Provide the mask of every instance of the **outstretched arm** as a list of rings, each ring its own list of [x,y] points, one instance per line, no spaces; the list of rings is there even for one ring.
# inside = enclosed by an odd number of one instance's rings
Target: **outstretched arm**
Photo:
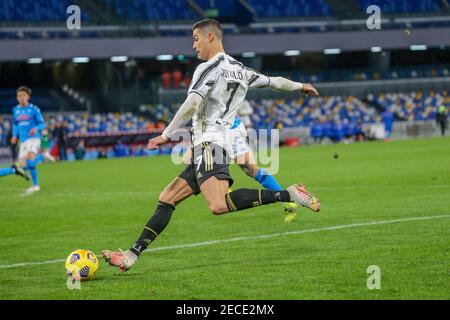
[[[313,95],[314,96],[318,96],[319,94],[318,92],[311,84],[292,81],[288,79],[281,77],[269,77],[270,81],[268,85],[269,88],[271,88],[283,91],[294,91],[298,90],[304,93]]]
[[[184,126],[192,117],[195,112],[202,102],[203,98],[198,94],[194,92],[188,95],[186,99],[179,109],[170,123],[166,128],[161,135],[149,140],[148,147],[150,149],[156,149],[160,145],[164,144],[169,141],[173,133],[178,129]]]

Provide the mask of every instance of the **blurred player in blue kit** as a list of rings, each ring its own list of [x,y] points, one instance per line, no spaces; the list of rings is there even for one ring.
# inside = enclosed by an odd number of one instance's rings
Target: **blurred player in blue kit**
[[[13,108],[13,129],[11,143],[15,144],[20,140],[20,146],[19,150],[18,163],[14,163],[10,168],[0,168],[0,177],[15,174],[28,180],[32,179],[32,186],[26,190],[25,194],[28,195],[36,192],[40,190],[39,180],[37,167],[44,159],[43,155],[39,153],[41,141],[40,135],[45,126],[45,121],[39,108],[33,104],[29,102],[31,95],[31,89],[25,86],[22,86],[17,89],[17,100],[19,104]]]

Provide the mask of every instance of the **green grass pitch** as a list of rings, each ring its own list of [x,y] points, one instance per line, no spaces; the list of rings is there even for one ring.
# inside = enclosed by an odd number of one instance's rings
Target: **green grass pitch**
[[[172,164],[169,157],[135,158],[69,163],[44,164],[39,167],[42,191],[30,197],[19,196],[29,184],[13,176],[0,178],[0,299],[450,299],[450,138],[434,138],[408,141],[284,148],[280,150],[280,169],[276,177],[285,186],[301,181],[320,197],[322,206],[319,215],[301,208],[294,223],[284,223],[281,204],[275,204],[220,216],[209,213],[202,196],[192,197],[178,206],[168,227],[147,252],[143,254],[137,265],[127,273],[122,273],[101,261],[96,280],[81,284],[81,290],[67,289],[63,259],[76,248],[89,249],[99,255],[102,249],[127,249],[138,236],[154,209],[159,193],[183,168]],[[366,285],[369,265],[378,265],[381,271],[381,289],[369,290]],[[257,183],[232,166],[235,187],[258,187]],[[335,152],[339,154],[339,159],[332,158]]]

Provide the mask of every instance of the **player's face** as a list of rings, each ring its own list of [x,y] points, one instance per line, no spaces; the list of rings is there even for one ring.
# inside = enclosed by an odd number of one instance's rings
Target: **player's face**
[[[193,48],[196,52],[197,54],[197,58],[201,60],[207,60],[208,54],[208,37],[198,28],[193,31]]]
[[[17,94],[17,99],[18,103],[22,106],[27,106],[30,96],[24,91],[19,91]]]

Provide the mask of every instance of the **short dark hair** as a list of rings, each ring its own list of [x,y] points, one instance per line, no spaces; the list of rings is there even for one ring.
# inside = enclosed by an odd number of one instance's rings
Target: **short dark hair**
[[[26,86],[21,86],[17,89],[17,93],[22,92],[22,91],[27,93],[30,97],[31,96],[32,90]]]
[[[192,27],[192,31],[193,31],[198,28],[198,29],[202,29],[211,28],[211,32],[215,33],[219,38],[220,39],[222,39],[223,35],[223,31],[221,26],[219,22],[217,20],[213,19],[205,19],[195,23]]]

